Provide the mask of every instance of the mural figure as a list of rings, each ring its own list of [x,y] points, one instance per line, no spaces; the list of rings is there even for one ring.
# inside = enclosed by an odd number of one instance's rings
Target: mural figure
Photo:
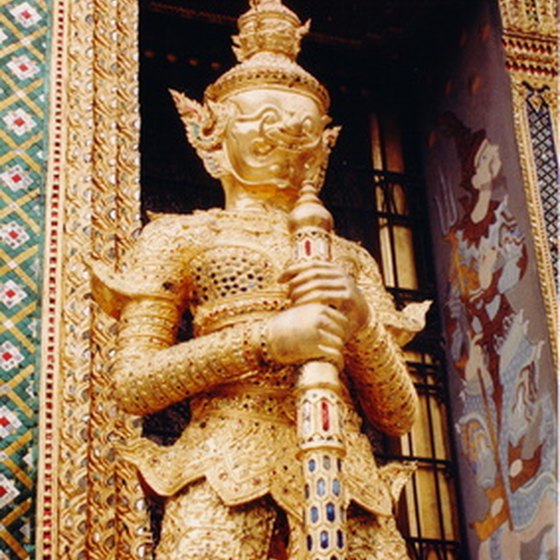
[[[492,559],[512,557],[501,553],[511,549],[512,533],[516,533],[515,539],[528,541],[552,522],[542,512],[549,512],[554,499],[553,461],[554,443],[553,407],[549,397],[538,390],[537,366],[543,341],[532,342],[527,335],[527,322],[522,309],[516,309],[510,293],[523,278],[527,269],[527,251],[524,238],[509,207],[505,180],[501,173],[502,165],[498,146],[491,143],[482,130],[473,133],[449,112],[442,119],[443,130],[454,139],[461,165],[461,187],[467,195],[460,199],[461,207],[452,213],[457,218],[449,223],[445,238],[451,245],[452,264],[446,306],[446,329],[454,365],[462,380],[461,396],[463,411],[457,426],[463,451],[472,469],[478,486],[484,489],[488,502],[486,515],[472,524],[483,545],[479,553]],[[522,536],[530,526],[532,536]]]
[[[407,559],[405,544],[395,525],[392,508],[411,467],[395,465],[377,468],[368,439],[361,433],[357,401],[366,418],[391,435],[407,433],[414,420],[418,401],[399,348],[423,327],[426,304],[413,304],[399,312],[383,287],[377,265],[365,250],[330,233],[332,260],[294,264],[288,216],[305,186],[320,189],[328,155],[338,131],[327,128],[329,97],[322,85],[295,62],[306,26],[278,0],[251,1],[251,9],[240,18],[235,50],[239,63],[208,88],[202,105],[174,91],[173,95],[190,140],[211,175],[220,180],[225,192],[225,208],[184,215],[158,215],[145,227],[131,255],[126,273],[117,274],[95,265],[94,294],[105,309],[119,319],[118,351],[114,372],[119,406],[133,414],[147,415],[189,398],[192,418],[177,441],[168,447],[143,439],[130,443],[126,452],[151,490],[167,500],[156,557],[160,560],[305,558],[317,545],[304,537],[302,512],[305,490],[297,453],[294,391],[299,366],[313,359],[344,366],[341,403],[346,454],[341,474],[348,520],[347,542],[322,540],[315,558],[341,558],[344,547],[352,560]],[[193,339],[177,342],[178,325],[186,309],[193,317]],[[287,519],[290,540],[280,538],[282,521]],[[346,515],[326,506],[326,516]]]

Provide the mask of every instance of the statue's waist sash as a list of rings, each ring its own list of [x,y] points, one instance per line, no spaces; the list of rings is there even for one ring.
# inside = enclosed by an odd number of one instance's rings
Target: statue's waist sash
[[[303,498],[303,481],[300,464],[296,456],[298,450],[295,425],[296,413],[293,391],[281,386],[265,387],[245,382],[221,387],[212,393],[194,398],[191,402],[192,420],[174,445],[165,447],[141,438],[124,451],[125,457],[136,465],[147,483],[157,493],[164,496],[174,495],[191,482],[205,477],[227,505],[239,505],[269,494],[289,514],[300,518]],[[343,464],[343,474],[348,497],[376,515],[392,515],[392,502],[387,484],[379,476],[369,441],[359,430],[359,418],[348,401],[344,410],[347,454]]]

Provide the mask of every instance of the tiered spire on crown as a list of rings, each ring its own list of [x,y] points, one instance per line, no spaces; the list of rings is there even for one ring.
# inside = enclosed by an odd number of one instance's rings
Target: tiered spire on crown
[[[232,38],[235,45],[233,49],[240,63],[257,53],[264,51],[285,55],[291,60],[295,60],[300,50],[301,39],[309,30],[309,20],[302,26],[296,14],[283,5],[280,0],[250,0],[251,9],[239,18],[238,23],[240,33]]]
[[[309,31],[309,21],[302,25],[296,14],[282,4],[281,0],[250,0],[250,9],[238,19],[239,34],[233,37],[234,51],[239,63],[223,75],[213,84],[208,87],[205,93],[206,98],[212,101],[220,101],[239,91],[250,89],[256,86],[266,86],[293,90],[313,96],[326,111],[329,105],[329,97],[327,91],[315,78],[295,62],[300,49],[301,38]]]

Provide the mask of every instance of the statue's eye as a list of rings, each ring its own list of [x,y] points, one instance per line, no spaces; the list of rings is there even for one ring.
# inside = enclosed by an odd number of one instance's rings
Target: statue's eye
[[[253,140],[251,144],[252,151],[255,156],[260,157],[264,157],[268,155],[275,148],[270,143],[261,138],[256,138],[258,139]]]
[[[315,123],[313,118],[308,116],[303,119],[301,127],[303,132],[309,135],[313,134],[315,132],[316,128]]]
[[[280,114],[278,110],[272,107],[269,107],[262,113],[261,118],[261,122],[264,124],[270,124],[277,123],[280,119]]]

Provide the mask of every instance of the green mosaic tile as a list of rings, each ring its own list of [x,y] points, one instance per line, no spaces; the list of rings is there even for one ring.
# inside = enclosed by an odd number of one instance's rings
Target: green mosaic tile
[[[44,159],[46,136],[47,39],[49,24],[49,4],[40,0],[0,0],[0,319],[2,326],[0,341],[0,560],[26,560],[34,557],[33,513],[34,509],[33,495],[36,472],[35,462],[37,438],[37,370],[39,346],[39,300],[40,286],[39,253],[43,223],[41,202],[44,179]]]

